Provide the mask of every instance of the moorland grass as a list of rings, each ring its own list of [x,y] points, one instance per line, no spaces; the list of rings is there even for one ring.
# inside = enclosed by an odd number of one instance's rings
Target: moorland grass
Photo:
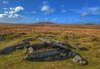
[[[28,33],[24,36],[21,36],[15,37],[16,34],[10,35],[6,37],[8,38],[4,39],[6,40],[0,41],[0,49],[2,49],[9,46],[14,45],[14,43],[15,43],[26,38],[31,37],[35,39],[32,41],[30,41],[31,44],[42,43],[40,40],[37,39],[40,37],[42,37],[57,41],[61,41],[67,43],[73,47],[76,46],[82,46],[87,48],[89,50],[83,51],[76,49],[71,49],[77,52],[87,60],[88,60],[89,64],[88,62],[88,65],[80,65],[73,62],[72,59],[59,60],[55,61],[47,62],[48,61],[43,62],[27,61],[23,60],[23,59],[25,55],[25,49],[23,50],[17,50],[9,54],[0,56],[0,69],[100,69],[100,38],[99,38],[95,36],[84,34],[82,34],[78,35],[80,34],[68,33],[70,34],[66,33],[58,33],[54,34],[50,33],[49,34],[41,33]],[[75,38],[72,37],[74,36]]]

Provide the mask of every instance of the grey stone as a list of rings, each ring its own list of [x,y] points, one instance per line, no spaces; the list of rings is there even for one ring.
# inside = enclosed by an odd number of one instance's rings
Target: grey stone
[[[1,50],[0,49],[0,54],[7,54],[12,52],[16,50],[16,46],[11,46],[6,48],[5,48]]]
[[[79,64],[83,64],[83,65],[87,64],[87,61],[80,56],[81,55],[76,55],[73,59],[73,61]]]

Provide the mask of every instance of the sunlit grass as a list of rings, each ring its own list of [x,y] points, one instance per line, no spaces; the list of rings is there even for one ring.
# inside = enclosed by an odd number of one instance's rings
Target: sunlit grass
[[[0,69],[100,69],[100,60],[99,62],[100,58],[100,38],[98,38],[95,36],[83,34],[66,33],[60,33],[54,34],[50,33],[52,34],[48,33],[50,34],[38,33],[28,33],[24,36],[14,37],[12,39],[8,39],[12,36],[14,36],[14,33],[13,35],[9,35],[11,36],[5,40],[0,42],[0,49],[2,49],[9,46],[14,45],[14,43],[18,42],[19,41],[27,38],[30,37],[34,38],[34,40],[29,42],[32,44],[41,43],[43,43],[37,39],[40,37],[42,37],[57,41],[62,41],[68,43],[72,46],[73,46],[73,47],[77,45],[78,46],[82,46],[87,48],[89,50],[83,51],[75,49],[71,49],[77,52],[81,55],[86,59],[88,60],[89,64],[87,65],[79,65],[73,62],[72,59],[60,60],[48,62],[37,62],[27,61],[23,60],[23,59],[25,55],[25,50],[17,50],[11,53],[6,55],[0,56]],[[73,43],[77,42],[76,43],[76,44]]]

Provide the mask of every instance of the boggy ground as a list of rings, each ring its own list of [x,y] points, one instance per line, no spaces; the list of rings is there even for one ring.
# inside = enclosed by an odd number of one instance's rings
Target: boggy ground
[[[44,62],[27,61],[23,61],[23,59],[25,55],[25,49],[23,50],[17,50],[5,55],[0,55],[0,69],[100,69],[100,39],[99,35],[100,37],[100,32],[99,32],[100,30],[99,25],[91,26],[86,25],[81,25],[80,29],[78,26],[74,25],[74,27],[72,28],[66,26],[63,32],[62,29],[63,27],[56,28],[56,26],[55,29],[59,31],[60,30],[62,31],[58,32],[57,33],[54,29],[54,28],[48,28],[54,30],[55,32],[49,31],[51,32],[44,32],[47,30],[45,30],[41,32],[40,33],[38,29],[37,28],[38,32],[27,31],[19,28],[21,27],[21,26],[17,29],[14,27],[14,29],[10,29],[14,26],[12,25],[12,27],[10,27],[11,25],[9,27],[8,33],[7,31],[8,27],[5,27],[5,29],[0,27],[1,32],[0,37],[0,50],[6,47],[13,45],[18,42],[25,39],[32,37],[33,39],[29,42],[32,44],[37,44],[44,43],[37,39],[40,37],[47,38],[55,41],[59,41],[67,43],[73,47],[76,46],[81,46],[87,48],[87,50],[85,50],[71,49],[77,52],[86,59],[87,59],[89,63],[87,64],[89,65],[80,65],[73,62],[72,59],[59,60],[55,61],[47,62],[48,61]],[[28,31],[27,25],[21,25],[26,28]],[[77,27],[77,30],[80,30],[78,31],[72,31],[76,29]],[[41,28],[42,31],[44,28],[42,29],[42,25]],[[82,28],[82,26],[86,27],[84,28]],[[64,32],[64,31],[68,31],[68,32]],[[69,31],[70,29],[72,32]],[[16,29],[17,31],[14,30]],[[30,26],[29,28],[31,28]],[[86,32],[87,30],[87,34]],[[7,32],[4,32],[5,31]]]

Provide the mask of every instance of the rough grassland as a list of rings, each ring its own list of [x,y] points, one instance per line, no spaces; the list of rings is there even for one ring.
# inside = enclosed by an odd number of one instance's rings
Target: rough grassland
[[[76,49],[71,49],[77,52],[81,55],[86,59],[88,60],[89,64],[87,65],[79,65],[73,62],[72,59],[59,60],[55,61],[47,62],[37,62],[27,61],[23,61],[23,57],[25,56],[25,50],[17,50],[9,54],[0,56],[0,69],[100,69],[100,26],[98,25],[0,25],[0,36],[4,36],[2,37],[4,38],[0,39],[0,50],[6,47],[13,45],[17,42],[27,38],[30,37],[31,37],[35,40],[29,42],[32,44],[39,43],[43,43],[36,38],[41,37],[47,38],[52,40],[65,42],[69,44],[73,47],[74,46],[81,46],[86,48],[89,49],[85,51]]]

